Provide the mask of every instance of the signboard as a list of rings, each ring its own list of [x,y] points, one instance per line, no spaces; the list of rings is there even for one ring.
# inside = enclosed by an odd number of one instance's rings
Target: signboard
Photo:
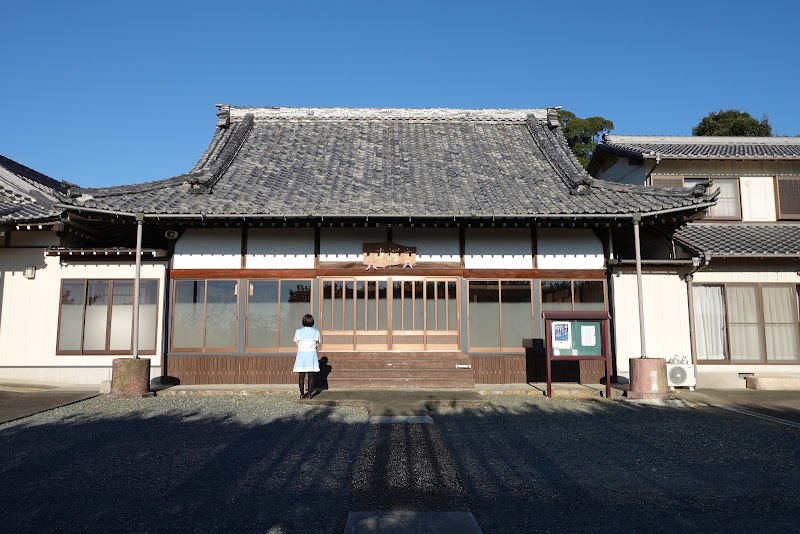
[[[571,320],[569,321],[552,321],[551,339],[552,355],[555,359],[560,356],[602,356],[600,321],[591,321]]]
[[[399,266],[413,268],[416,263],[416,247],[411,247],[389,242],[383,242],[381,243],[363,243],[363,264],[366,265],[366,270],[382,268],[392,266]]]

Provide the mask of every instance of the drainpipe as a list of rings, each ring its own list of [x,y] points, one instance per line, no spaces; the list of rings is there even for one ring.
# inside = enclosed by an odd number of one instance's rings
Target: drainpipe
[[[144,218],[144,214],[140,212],[135,214],[135,218],[137,225],[136,255],[133,300],[133,329],[132,352],[132,357],[139,360],[139,308],[140,286],[141,264],[142,240],[142,227]]]
[[[658,166],[659,165],[662,158],[662,154],[656,151],[655,156],[655,165],[648,172],[646,176],[645,183],[647,183],[650,179],[651,175],[653,172]]]
[[[691,360],[693,365],[697,365],[697,356],[695,334],[695,321],[693,299],[693,274],[705,268],[709,265],[711,258],[711,253],[707,251],[701,257],[692,257],[692,269],[683,277],[687,284],[688,297],[689,319],[690,349]]]
[[[636,264],[638,297],[639,322],[640,330],[640,341],[641,357],[646,358],[645,328],[644,315],[642,276],[642,268],[641,253],[640,236],[641,214],[637,212],[632,215],[634,233],[634,237]]]

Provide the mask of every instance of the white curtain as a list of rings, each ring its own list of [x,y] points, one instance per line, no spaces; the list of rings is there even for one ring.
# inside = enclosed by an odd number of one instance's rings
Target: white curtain
[[[730,354],[731,360],[761,360],[763,356],[763,341],[760,320],[756,286],[727,286],[726,291],[730,339]]]
[[[800,359],[800,348],[798,344],[798,327],[797,294],[795,286],[764,286],[763,291],[764,313],[767,354],[767,359],[776,361],[796,360]]]
[[[715,179],[712,187],[719,187],[720,193],[716,205],[711,208],[710,213],[711,217],[735,218],[739,216],[739,196],[738,179]]]
[[[722,286],[706,286],[694,285],[693,290],[694,314],[697,354],[698,360],[725,360],[725,337],[724,333],[725,319],[725,313]]]

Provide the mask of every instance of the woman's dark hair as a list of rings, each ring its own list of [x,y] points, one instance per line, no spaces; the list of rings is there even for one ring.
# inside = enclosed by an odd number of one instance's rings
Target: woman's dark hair
[[[315,323],[314,318],[311,314],[307,314],[303,316],[302,321],[302,325],[305,327],[313,327],[314,323]]]

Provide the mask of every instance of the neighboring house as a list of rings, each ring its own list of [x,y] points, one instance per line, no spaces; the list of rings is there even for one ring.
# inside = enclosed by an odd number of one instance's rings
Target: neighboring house
[[[662,187],[694,187],[718,191],[717,202],[702,219],[695,220],[661,242],[669,244],[645,260],[650,269],[645,284],[645,301],[660,304],[648,308],[645,314],[648,356],[690,356],[698,366],[698,385],[742,386],[741,378],[750,374],[800,375],[800,347],[798,303],[800,273],[800,138],[622,136],[607,134],[597,148],[587,169],[594,177],[611,182]],[[616,287],[612,288],[617,319],[619,360],[636,354],[638,339],[619,341],[619,329],[634,298],[631,288],[631,266],[623,261],[611,263]]]
[[[531,348],[544,337],[541,313],[547,310],[609,310],[606,260],[616,243],[634,235],[634,223],[670,232],[715,203],[704,190],[643,187],[592,180],[567,148],[554,110],[342,109],[219,106],[217,126],[209,146],[191,171],[178,177],[126,186],[86,189],[71,187],[57,205],[66,229],[83,236],[46,251],[39,337],[44,348],[31,355],[19,351],[12,367],[4,362],[0,374],[23,374],[55,361],[63,368],[51,374],[89,383],[108,379],[112,357],[131,352],[131,308],[137,223],[143,229],[142,306],[139,340],[142,355],[153,359],[153,375],[171,375],[185,383],[293,383],[294,333],[303,315],[312,312],[322,333],[322,354],[331,385],[347,374],[350,384],[442,386],[492,382],[523,382],[531,378]],[[431,365],[419,371],[418,361]]]

